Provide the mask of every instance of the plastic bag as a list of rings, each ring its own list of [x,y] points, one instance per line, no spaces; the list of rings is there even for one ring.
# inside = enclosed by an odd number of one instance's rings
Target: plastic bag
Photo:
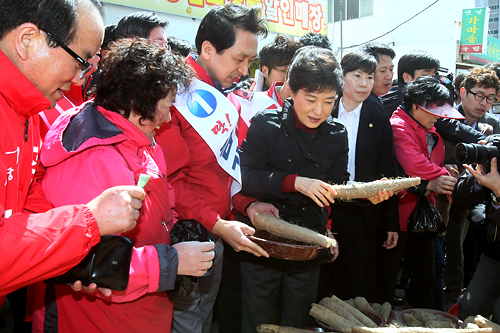
[[[179,220],[174,225],[171,231],[171,244],[173,245],[182,242],[193,241],[207,242],[205,241],[216,242],[218,238],[210,232],[201,224],[195,220]],[[173,291],[177,297],[185,297],[191,293],[194,289],[194,284],[198,283],[198,278],[191,276],[178,276],[176,278],[175,287]],[[203,276],[209,276],[212,270],[211,266]]]
[[[411,238],[435,238],[446,231],[446,226],[440,214],[435,207],[426,196],[424,196],[419,198],[415,207],[410,215],[407,228],[408,233]]]

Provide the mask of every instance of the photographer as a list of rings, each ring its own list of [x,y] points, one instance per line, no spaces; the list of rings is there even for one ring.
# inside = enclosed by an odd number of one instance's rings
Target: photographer
[[[486,218],[484,227],[478,230],[475,235],[482,253],[480,261],[471,281],[463,297],[459,299],[459,318],[464,319],[469,316],[478,314],[487,317],[493,314],[493,322],[500,323],[500,281],[498,277],[500,273],[500,243],[497,238],[497,227],[500,222],[500,176],[497,166],[497,157],[491,159],[491,172],[487,161],[476,161],[484,165],[478,165],[475,171],[471,166],[464,165],[467,170],[459,178],[453,196],[453,202],[470,209],[483,199],[486,205]],[[498,155],[494,148],[500,146],[500,136],[493,136],[489,138],[491,148],[473,146],[473,149],[488,150],[488,155]],[[477,155],[481,157],[480,151]]]

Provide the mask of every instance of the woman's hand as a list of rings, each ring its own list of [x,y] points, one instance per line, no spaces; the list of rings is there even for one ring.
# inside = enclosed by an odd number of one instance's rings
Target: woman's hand
[[[334,203],[334,197],[338,194],[331,186],[324,182],[320,180],[297,176],[295,182],[295,189],[299,192],[312,199],[317,205],[321,207],[328,206],[332,203]]]
[[[426,188],[426,189],[436,193],[439,194],[444,194],[451,195],[457,180],[455,177],[445,175],[441,175],[435,179],[430,181],[429,182]]]
[[[384,189],[383,191],[379,191],[377,195],[367,199],[374,205],[389,199],[390,197],[394,195],[394,191],[391,191],[393,190],[388,191]]]

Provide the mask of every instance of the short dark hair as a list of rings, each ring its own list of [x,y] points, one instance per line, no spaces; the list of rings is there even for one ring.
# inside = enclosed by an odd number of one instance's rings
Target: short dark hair
[[[387,45],[379,42],[373,42],[363,45],[360,49],[360,50],[368,53],[375,57],[376,60],[379,61],[381,55],[387,55],[392,59],[394,59],[396,55],[394,50]]]
[[[81,6],[85,6],[94,7],[102,17],[102,6],[99,0],[1,0],[0,5],[1,9],[0,14],[0,39],[4,38],[6,34],[24,23],[30,22],[36,25],[40,29],[51,34],[53,38],[48,38],[50,47],[56,47],[59,43],[70,44],[75,36],[78,11]]]
[[[137,12],[125,16],[121,18],[116,27],[115,31],[116,39],[131,37],[136,37],[149,38],[151,31],[155,28],[159,26],[166,28],[169,22],[157,14],[153,12]]]
[[[338,63],[332,51],[324,48],[308,46],[300,49],[295,55],[289,68],[287,79],[291,90],[296,93],[301,89],[310,92],[320,92],[330,90],[334,90],[338,91],[342,88],[343,78]]]
[[[206,41],[210,42],[215,48],[219,55],[227,49],[233,46],[236,40],[236,34],[235,29],[241,29],[259,35],[266,37],[268,32],[267,28],[265,24],[265,20],[260,18],[260,8],[255,6],[250,8],[242,5],[230,3],[225,5],[212,8],[204,17],[199,26],[195,40],[195,43],[198,53],[201,53],[202,44]]]
[[[110,49],[103,61],[103,69],[100,75],[100,83],[94,88],[96,104],[101,106],[108,110],[121,113],[124,117],[128,118],[132,110],[141,117],[140,122],[145,119],[154,120],[158,101],[166,97],[174,89],[181,91],[187,89],[193,76],[193,69],[184,63],[184,58],[177,54],[169,51],[154,42],[144,38],[124,38],[110,44]]]
[[[303,46],[315,46],[323,48],[330,50],[332,50],[330,42],[327,36],[319,33],[309,32],[300,37],[300,42],[301,42]]]
[[[467,92],[472,88],[473,88],[477,85],[484,88],[495,88],[498,93],[499,87],[499,81],[495,71],[487,68],[481,67],[477,67],[470,70],[470,71],[466,76],[463,82],[463,86]]]
[[[297,50],[302,47],[301,43],[283,35],[277,35],[274,41],[264,46],[259,53],[259,62],[261,70],[262,66],[266,66],[270,69],[281,66],[288,66]]]
[[[407,73],[414,77],[416,70],[425,69],[429,69],[433,68],[437,69],[440,65],[439,59],[438,59],[426,51],[418,51],[412,51],[404,55],[399,59],[398,64],[398,84],[402,86],[406,84],[403,78],[403,74]]]
[[[460,90],[460,89],[462,85],[464,80],[465,80],[466,74],[465,72],[460,72],[455,78],[453,82],[453,84],[455,88],[455,90]]]
[[[115,34],[116,24],[110,24],[105,27],[104,39],[101,45],[101,50],[106,50],[109,48],[109,44],[114,41],[116,40]]]
[[[435,103],[440,106],[450,102],[449,101],[450,93],[448,89],[435,78],[427,76],[423,76],[412,82],[406,85],[403,89],[404,96],[403,105],[406,111],[412,110],[413,104],[417,104],[422,106],[431,103]]]
[[[179,38],[173,37],[167,37],[167,44],[173,52],[174,51],[180,53],[182,56],[187,57],[192,50],[192,45],[187,41]]]
[[[366,73],[373,74],[377,67],[377,62],[373,55],[366,52],[360,51],[355,51],[344,55],[341,61],[341,66],[344,77],[348,73],[356,70],[360,70]]]

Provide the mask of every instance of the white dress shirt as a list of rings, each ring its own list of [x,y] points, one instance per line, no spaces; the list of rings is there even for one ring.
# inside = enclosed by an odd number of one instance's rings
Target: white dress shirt
[[[346,111],[343,105],[343,98],[340,99],[339,108],[338,119],[343,123],[347,131],[348,135],[348,146],[349,150],[348,155],[348,171],[350,175],[349,180],[354,182],[355,176],[355,165],[356,145],[359,125],[360,115],[361,110],[363,103],[360,103],[354,110],[350,111]]]

